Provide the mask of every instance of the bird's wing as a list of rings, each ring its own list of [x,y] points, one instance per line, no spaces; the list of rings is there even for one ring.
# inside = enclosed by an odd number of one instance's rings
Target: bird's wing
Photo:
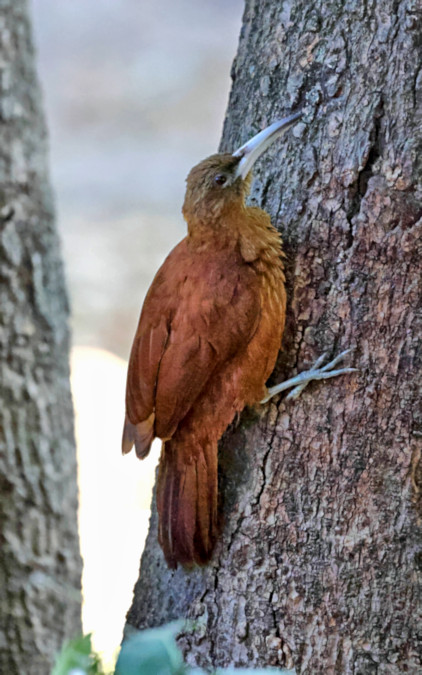
[[[256,273],[239,259],[223,259],[219,256],[192,258],[187,252],[185,239],[171,253],[155,277],[145,300],[131,354],[128,372],[126,402],[128,429],[124,451],[128,451],[134,441],[140,456],[146,456],[153,437],[170,438],[180,422],[188,412],[215,369],[247,346],[258,326],[260,315],[260,301]]]

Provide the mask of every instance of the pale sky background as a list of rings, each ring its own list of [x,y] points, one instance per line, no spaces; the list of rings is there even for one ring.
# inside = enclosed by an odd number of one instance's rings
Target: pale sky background
[[[243,5],[239,0],[46,0],[32,0],[39,68],[49,126],[52,176],[73,306],[74,343],[104,347],[127,359],[143,295],[157,267],[171,247],[184,236],[185,227],[181,214],[186,176],[192,166],[218,148],[230,86],[229,72],[236,49]]]
[[[93,631],[95,645],[109,657],[120,642],[125,614],[129,607],[149,518],[150,493],[159,447],[154,449],[153,457],[141,463],[132,456],[121,458],[120,445],[127,360],[142,301],[155,272],[171,248],[184,236],[185,228],[181,213],[186,175],[192,166],[218,148],[230,85],[229,73],[237,45],[243,7],[240,0],[31,0],[39,69],[50,136],[50,163],[72,309],[73,342],[72,381],[76,414],[79,465],[81,546],[84,559],[84,631]]]

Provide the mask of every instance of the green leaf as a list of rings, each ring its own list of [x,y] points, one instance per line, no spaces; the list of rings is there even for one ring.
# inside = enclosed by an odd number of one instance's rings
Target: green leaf
[[[175,622],[164,627],[155,629],[146,630],[132,634],[123,644],[117,661],[115,675],[182,675],[187,672],[183,662],[182,655],[175,642],[175,635],[183,628],[184,622]]]
[[[73,670],[80,671],[89,675],[102,675],[103,671],[98,657],[93,653],[91,639],[91,633],[66,643],[57,658],[51,675],[68,675]]]

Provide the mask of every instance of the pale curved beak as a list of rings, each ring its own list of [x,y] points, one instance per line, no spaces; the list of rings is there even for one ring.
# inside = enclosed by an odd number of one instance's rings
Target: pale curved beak
[[[256,161],[274,141],[285,133],[302,115],[302,111],[299,111],[275,122],[257,134],[233,153],[233,157],[241,157],[236,169],[235,178],[242,177],[240,178],[245,179]]]

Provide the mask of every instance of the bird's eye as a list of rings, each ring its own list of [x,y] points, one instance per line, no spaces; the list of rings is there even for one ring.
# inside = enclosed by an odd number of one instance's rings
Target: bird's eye
[[[217,184],[222,186],[223,185],[227,182],[227,176],[226,176],[223,174],[217,174],[214,179],[214,182]]]

